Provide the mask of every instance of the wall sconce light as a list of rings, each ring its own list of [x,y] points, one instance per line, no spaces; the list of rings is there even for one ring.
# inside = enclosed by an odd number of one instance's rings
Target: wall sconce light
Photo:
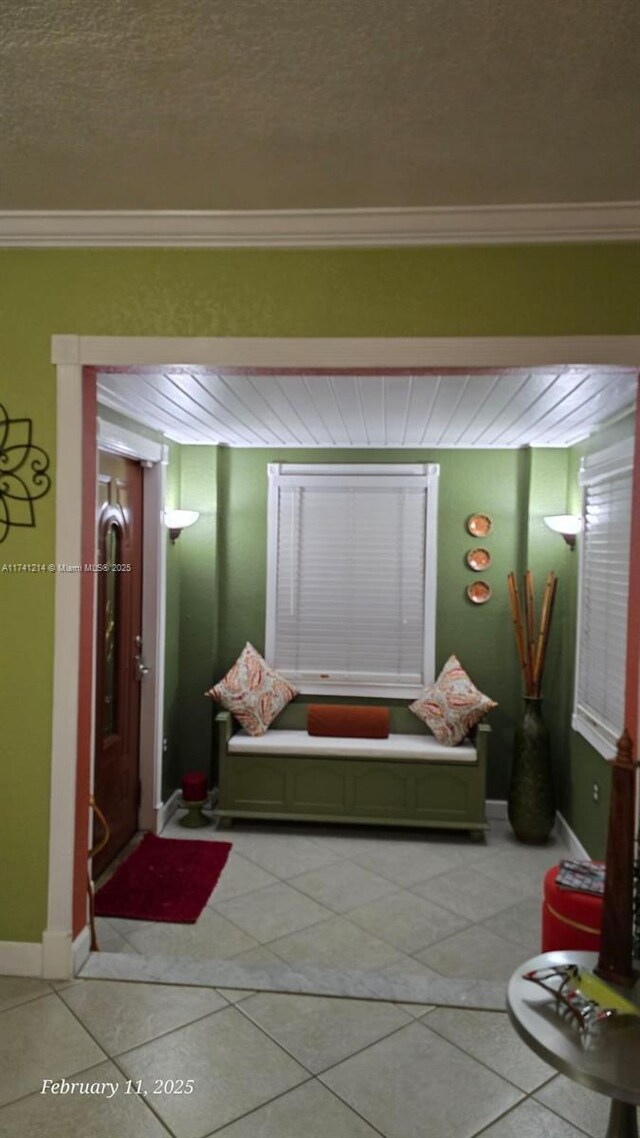
[[[574,515],[557,515],[555,516],[545,516],[543,520],[547,528],[562,535],[562,536],[572,551],[574,549],[576,541],[576,535],[582,530],[582,517]]]
[[[176,509],[174,510],[165,510],[164,515],[164,522],[169,531],[170,543],[174,544],[183,529],[193,525],[198,519],[200,515],[198,511]]]

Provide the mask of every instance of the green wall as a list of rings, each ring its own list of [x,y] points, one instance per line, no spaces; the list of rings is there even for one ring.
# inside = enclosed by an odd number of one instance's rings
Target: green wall
[[[537,624],[545,583],[549,572],[554,571],[558,581],[543,680],[543,716],[550,730],[552,762],[557,804],[564,812],[566,800],[566,762],[572,693],[567,679],[574,653],[575,623],[572,612],[573,596],[573,564],[575,560],[564,540],[546,527],[543,520],[545,515],[562,514],[568,511],[570,456],[567,449],[544,448],[523,452],[523,482],[526,486],[527,506],[523,516],[524,530],[519,580],[526,569],[531,569],[535,584]]]
[[[440,469],[438,536],[438,569],[436,667],[438,671],[452,652],[457,655],[478,686],[500,704],[490,717],[492,728],[488,782],[488,797],[505,798],[507,794],[513,732],[521,708],[521,687],[506,585],[507,573],[513,569],[521,573],[526,564],[535,570],[539,596],[547,573],[552,567],[563,577],[566,545],[543,526],[542,515],[565,510],[568,452],[561,450],[433,450],[278,450],[226,448],[221,454],[219,560],[220,588],[220,675],[231,665],[247,639],[264,652],[268,462],[438,462]],[[492,566],[481,576],[491,584],[494,594],[487,604],[475,607],[466,597],[466,587],[477,578],[465,564],[465,553],[476,544],[465,529],[465,521],[473,512],[487,512],[494,522],[491,534],[482,543],[492,554]],[[567,709],[558,707],[558,694],[563,700],[562,661],[556,656],[548,672],[550,719],[558,760],[561,764],[561,725]],[[562,601],[555,610],[558,641],[563,630]]]
[[[640,267],[639,245],[601,245],[310,251],[275,250],[7,250],[0,252],[0,401],[14,417],[32,417],[35,442],[55,455],[55,373],[50,361],[52,334],[139,336],[425,336],[628,334],[640,332],[636,284]],[[1,748],[0,823],[0,940],[39,941],[45,924],[48,864],[54,589],[53,574],[0,574],[0,635],[4,649],[0,695]],[[12,531],[2,547],[0,563],[48,563],[54,558],[54,494],[36,504],[36,528]],[[29,785],[29,811],[24,813],[24,783]]]
[[[212,447],[181,446],[181,507],[200,511],[200,517],[195,525],[183,531],[173,550],[180,548],[181,565],[180,578],[179,716],[179,739],[178,750],[168,772],[173,788],[180,785],[182,774],[189,770],[201,770],[211,775],[212,740],[211,735],[213,708],[211,701],[204,698],[204,693],[212,684],[212,674],[218,648],[217,504],[218,450]]]

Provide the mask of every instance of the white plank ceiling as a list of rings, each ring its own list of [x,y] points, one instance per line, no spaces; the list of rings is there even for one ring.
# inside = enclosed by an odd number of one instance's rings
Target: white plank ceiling
[[[511,448],[523,446],[569,446],[588,436],[594,429],[635,405],[636,375],[631,369],[567,366],[554,368],[446,374],[302,374],[259,372],[248,374],[183,368],[141,373],[99,372],[97,401],[163,433],[171,441],[193,444],[223,444],[242,447]]]

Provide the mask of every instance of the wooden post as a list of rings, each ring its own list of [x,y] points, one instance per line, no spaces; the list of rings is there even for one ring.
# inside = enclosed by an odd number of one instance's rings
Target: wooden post
[[[626,729],[618,742],[616,758],[612,766],[612,782],[606,859],[606,872],[602,919],[602,933],[600,953],[596,973],[610,983],[632,987],[636,978],[632,961],[633,927],[634,818],[637,763],[634,759],[631,739]]]

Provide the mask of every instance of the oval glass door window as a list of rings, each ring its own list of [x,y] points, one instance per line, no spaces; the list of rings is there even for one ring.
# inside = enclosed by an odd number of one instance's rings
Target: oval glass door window
[[[483,548],[477,548],[467,552],[466,559],[467,565],[474,571],[479,572],[488,568],[491,564],[492,559],[489,551]]]
[[[475,604],[484,604],[489,600],[492,594],[492,590],[489,584],[484,581],[477,581],[468,586],[466,591],[468,599]]]
[[[470,534],[477,537],[483,537],[491,532],[493,523],[491,518],[487,514],[478,513],[469,517],[467,521],[467,529]]]

